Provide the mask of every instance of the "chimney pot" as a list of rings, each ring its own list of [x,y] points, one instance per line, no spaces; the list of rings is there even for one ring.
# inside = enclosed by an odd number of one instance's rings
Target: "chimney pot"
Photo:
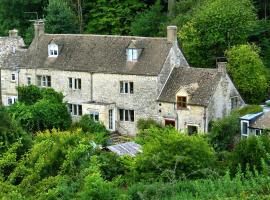
[[[12,29],[14,30],[10,30],[9,33],[9,37],[18,37],[18,30],[16,29]]]
[[[170,44],[171,43],[177,42],[177,26],[168,26],[167,29],[167,40]]]
[[[45,32],[45,25],[44,20],[39,19],[41,20],[36,20],[34,23],[35,37],[36,38],[37,38],[44,34]]]

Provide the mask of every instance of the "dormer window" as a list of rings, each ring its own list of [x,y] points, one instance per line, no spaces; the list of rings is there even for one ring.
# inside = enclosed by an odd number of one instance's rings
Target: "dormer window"
[[[127,60],[130,61],[137,61],[138,57],[138,49],[133,48],[129,48],[128,50],[127,48]]]
[[[178,110],[187,108],[187,97],[183,96],[177,96],[177,108]]]
[[[58,52],[58,45],[54,44],[56,43],[52,43],[48,45],[48,56],[51,57],[57,57],[59,53]]]

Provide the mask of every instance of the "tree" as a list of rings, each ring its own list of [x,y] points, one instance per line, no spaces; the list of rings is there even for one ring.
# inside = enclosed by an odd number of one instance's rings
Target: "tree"
[[[137,15],[135,19],[131,24],[131,33],[132,35],[143,36],[156,36],[160,35],[160,32],[161,24],[165,22],[166,20],[166,15],[162,12],[162,8],[163,9],[161,5],[160,0],[159,0],[152,6],[151,6],[149,10],[144,11],[144,12]]]
[[[97,0],[95,4],[94,4],[89,12],[89,21],[87,26],[86,33],[107,34],[111,34],[126,35],[130,33],[130,24],[134,19],[137,13],[145,8],[145,4],[137,0],[124,0],[126,1],[114,0],[109,1],[101,0]]]
[[[46,9],[47,14],[45,20],[46,18],[46,31],[49,33],[57,33],[61,34],[70,33],[78,33],[79,31],[78,20],[77,22],[76,16],[66,2],[62,0],[49,0],[49,3]]]
[[[237,1],[233,0],[216,0],[212,1],[206,1],[194,12],[194,16],[191,21],[187,22],[182,28],[179,34],[183,50],[189,61],[189,63],[195,67],[214,67],[216,57],[224,56],[224,51],[231,46],[245,42],[246,42],[249,35],[250,30],[255,23],[256,17],[252,3],[248,0],[241,0]]]
[[[28,132],[34,133],[38,131],[42,131],[46,129],[58,128],[59,129],[64,130],[70,127],[71,122],[71,118],[68,112],[66,103],[63,102],[63,94],[56,92],[51,88],[45,88],[41,89],[36,86],[24,86],[18,88],[19,95],[19,101],[8,109],[14,119],[19,122],[24,129]]]
[[[200,136],[189,136],[178,131],[172,128],[159,128],[154,127],[144,130],[145,134],[149,133],[149,136],[143,145],[143,153],[136,156],[136,169],[137,179],[151,181],[161,179],[159,180],[171,181],[183,178],[200,178],[207,174],[212,169],[215,158],[213,149],[208,144],[206,140]]]
[[[263,63],[259,55],[259,49],[255,45],[247,45],[243,45],[235,46],[225,52],[228,59],[228,72],[242,96],[246,101],[248,103],[254,104],[262,102],[266,96],[268,86],[265,68]]]

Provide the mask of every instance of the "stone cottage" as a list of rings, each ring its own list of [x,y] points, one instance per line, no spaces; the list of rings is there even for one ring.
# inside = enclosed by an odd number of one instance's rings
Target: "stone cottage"
[[[167,28],[167,38],[161,38],[126,36],[98,35],[66,34],[46,34],[44,30],[44,22],[40,20],[35,22],[35,37],[20,65],[18,85],[25,85],[33,84],[42,87],[51,87],[58,91],[63,93],[68,104],[68,109],[74,119],[85,114],[90,115],[94,120],[102,122],[110,131],[118,131],[122,134],[136,135],[136,124],[139,118],[151,118],[161,123],[174,126],[180,130],[187,130],[191,134],[197,132],[207,132],[209,122],[214,119],[223,117],[233,109],[241,106],[244,102],[227,74],[223,63],[216,69],[199,69],[190,67],[178,46],[177,39],[177,29],[174,25]],[[11,74],[5,76],[11,77]]]
[[[0,73],[1,77],[0,86],[0,104],[3,103],[4,105],[8,105],[12,104],[16,101],[17,97],[17,94],[16,87],[18,84],[18,77],[19,65],[21,61],[23,54],[25,51],[24,47],[25,45],[23,40],[22,37],[18,36],[18,30],[14,29],[9,31],[9,36],[7,37],[0,37]]]

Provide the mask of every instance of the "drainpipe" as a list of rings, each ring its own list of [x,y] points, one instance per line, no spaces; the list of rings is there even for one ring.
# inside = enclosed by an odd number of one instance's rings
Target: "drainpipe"
[[[93,100],[93,74],[94,73],[90,72],[91,79],[90,84],[91,84],[90,89],[91,89],[90,98],[91,103]]]
[[[0,105],[4,105],[2,103],[2,81],[1,70],[2,70],[0,66]]]
[[[206,107],[204,107],[204,118],[203,116],[204,122],[204,133],[206,133]]]

